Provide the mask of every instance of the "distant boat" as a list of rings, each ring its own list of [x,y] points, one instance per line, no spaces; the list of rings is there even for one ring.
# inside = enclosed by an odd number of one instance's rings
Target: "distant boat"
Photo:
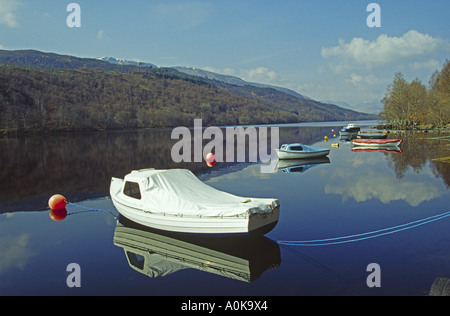
[[[348,125],[341,128],[339,134],[340,132],[340,136],[350,136],[353,134],[358,134],[356,133],[360,132],[360,127],[355,125],[356,124],[348,124]]]
[[[279,159],[296,159],[309,158],[325,156],[329,154],[330,149],[311,146],[305,145],[298,143],[294,143],[292,144],[283,144],[279,149],[275,149]]]
[[[402,139],[353,139],[352,138],[351,143],[356,146],[377,147],[382,147],[391,146],[398,147],[402,141]]]
[[[152,169],[134,170],[123,178],[125,179],[111,178],[110,193],[113,204],[121,215],[141,225],[162,230],[184,233],[203,234],[241,234],[245,235],[250,233],[263,234],[275,227],[279,217],[279,201],[275,199],[241,197],[218,190],[204,183],[188,170],[182,169],[157,170]]]

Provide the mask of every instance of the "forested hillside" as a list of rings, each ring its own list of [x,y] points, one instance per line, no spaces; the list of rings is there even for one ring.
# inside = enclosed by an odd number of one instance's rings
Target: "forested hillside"
[[[232,94],[222,89],[200,82],[196,83],[180,79],[167,78],[157,74],[153,75],[145,73],[125,73],[110,72],[92,69],[64,70],[40,70],[11,67],[0,67],[0,129],[11,131],[27,131],[144,128],[153,127],[192,126],[194,118],[203,118],[204,125],[210,124],[219,125],[294,122],[298,120],[298,116],[285,111],[273,110],[268,107]]]
[[[333,105],[325,104],[312,100],[307,100],[270,88],[262,88],[251,86],[237,86],[209,79],[182,73],[172,68],[141,67],[130,65],[118,65],[95,59],[73,57],[35,51],[0,51],[0,130],[7,132],[71,131],[77,130],[147,128],[158,127],[192,126],[194,118],[203,118],[203,125],[234,125],[344,120],[375,119],[375,116],[344,109]]]

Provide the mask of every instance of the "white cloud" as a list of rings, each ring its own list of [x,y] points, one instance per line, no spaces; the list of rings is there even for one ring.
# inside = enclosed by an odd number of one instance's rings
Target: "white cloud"
[[[354,38],[348,43],[341,39],[338,42],[338,46],[326,48],[322,48],[321,52],[322,58],[327,58],[336,57],[362,65],[364,65],[370,68],[373,66],[393,63],[406,58],[425,56],[431,53],[441,50],[450,50],[450,43],[446,40],[435,38],[427,34],[421,33],[415,30],[411,30],[399,37],[391,37],[385,34],[380,35],[376,40],[371,41],[361,38]]]
[[[364,75],[360,75],[353,73],[352,73],[347,81],[352,84],[356,86],[365,85],[371,86],[380,85],[385,86],[389,83],[389,79],[378,78],[378,77],[372,74]]]
[[[281,78],[276,72],[265,67],[258,67],[250,69],[242,69],[238,70],[230,68],[226,68],[222,70],[212,67],[202,67],[204,70],[220,74],[228,75],[237,77],[246,81],[258,83],[269,84],[275,85],[281,82]]]
[[[15,11],[21,6],[20,2],[16,0],[0,0],[0,24],[3,24],[11,28],[14,28],[18,26],[18,21],[17,23]]]
[[[355,85],[359,84],[363,79],[363,77],[359,75],[355,74],[351,74],[351,77],[350,82]]]
[[[273,84],[274,83],[279,82],[280,78],[278,74],[274,71],[268,69],[264,67],[258,67],[256,68],[247,70],[243,70],[241,71],[242,79],[253,82],[264,83],[269,83]]]
[[[431,71],[437,70],[440,66],[440,64],[438,60],[434,59],[430,59],[428,60],[423,62],[419,62],[417,61],[409,65],[413,69],[419,70],[418,69],[432,70]]]
[[[97,33],[97,39],[101,40],[102,39],[103,39],[104,34],[104,30],[99,30]]]

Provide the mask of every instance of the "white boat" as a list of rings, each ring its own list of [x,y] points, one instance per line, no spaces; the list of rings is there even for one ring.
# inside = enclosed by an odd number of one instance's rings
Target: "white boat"
[[[360,132],[360,127],[355,125],[351,123],[341,128],[339,134],[340,132],[340,136],[350,136],[353,134],[358,134],[356,133]]]
[[[329,155],[330,149],[311,146],[305,145],[298,143],[293,144],[283,144],[279,149],[275,149],[279,159],[298,159],[318,157]]]
[[[241,197],[218,190],[204,183],[188,170],[181,169],[158,170],[154,169],[143,169],[130,172],[123,179],[111,178],[110,193],[113,204],[119,213],[129,219],[139,224],[161,230],[185,233],[204,234],[231,234],[266,233],[276,226],[279,216],[279,201],[275,199]]]

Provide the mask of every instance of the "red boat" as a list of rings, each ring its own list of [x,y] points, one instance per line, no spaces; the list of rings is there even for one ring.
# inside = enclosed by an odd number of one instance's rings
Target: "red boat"
[[[355,139],[351,140],[352,144],[356,146],[383,147],[392,146],[396,146],[398,147],[402,141],[402,139]]]

